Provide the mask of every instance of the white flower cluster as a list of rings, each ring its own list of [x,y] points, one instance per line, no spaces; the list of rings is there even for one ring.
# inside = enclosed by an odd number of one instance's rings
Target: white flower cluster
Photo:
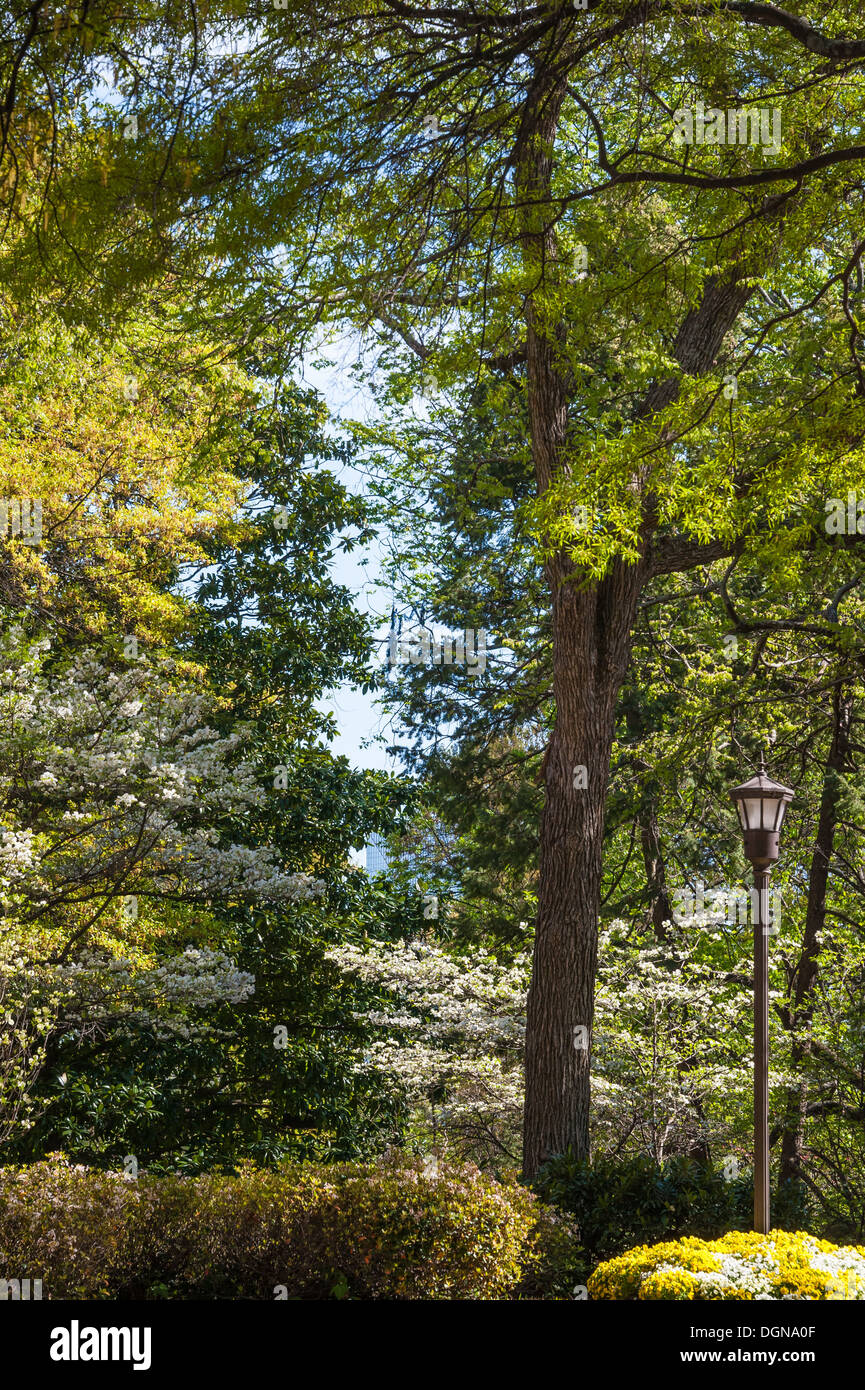
[[[121,672],[108,669],[90,652],[60,670],[48,666],[49,643],[28,641],[19,629],[10,629],[0,641],[0,791],[7,809],[0,825],[0,890],[5,916],[27,922],[59,900],[66,909],[80,898],[90,901],[100,880],[117,894],[151,890],[199,900],[237,896],[252,902],[297,903],[318,895],[325,885],[309,875],[283,872],[270,848],[223,842],[215,830],[201,827],[202,817],[240,816],[262,803],[268,793],[257,784],[254,769],[240,754],[246,730],[222,734],[207,724],[207,700],[170,662],[138,659]],[[14,807],[27,806],[27,826],[15,821]]]
[[[756,1300],[773,1299],[774,1278],[781,1272],[777,1261],[764,1251],[756,1250],[745,1255],[721,1254],[716,1256],[719,1267],[718,1271],[689,1271],[691,1277],[716,1292],[727,1291],[743,1298],[751,1295]],[[676,1272],[680,1266],[668,1263],[657,1265],[657,1273]]]
[[[255,980],[252,974],[238,970],[231,959],[222,952],[189,947],[179,956],[142,974],[141,980],[157,995],[162,995],[169,1002],[189,1003],[198,1008],[210,1007],[221,1002],[243,1003],[254,993]]]
[[[239,970],[229,956],[218,950],[192,947],[154,967],[142,968],[126,957],[113,957],[97,951],[83,951],[76,959],[56,967],[56,975],[65,988],[63,1020],[72,1033],[151,1031],[160,1038],[172,1036],[191,1037],[209,1031],[207,1025],[190,1016],[190,1010],[200,1011],[226,1004],[246,1003],[255,990],[255,976]]]
[[[752,1084],[749,1055],[730,1043],[749,1029],[750,992],[737,969],[724,972],[703,967],[692,939],[674,946],[649,944],[636,950],[622,921],[602,925],[592,1048],[596,1129],[613,1148],[632,1133],[638,1146],[661,1160],[699,1132],[721,1144],[729,1140],[728,1110],[739,1102],[745,1114]],[[384,1074],[447,1135],[463,1140],[469,1127],[486,1126],[487,1139],[495,1132],[500,1146],[510,1145],[519,1129],[526,998],[530,961],[525,955],[506,968],[484,954],[461,955],[418,941],[334,947],[327,954],[346,973],[379,987],[389,998],[358,1016],[385,1036],[367,1047],[357,1065]],[[789,1078],[775,1068],[770,1078],[774,1087],[786,1084]],[[722,1097],[726,1111],[710,1115],[714,1097]],[[431,1095],[446,1097],[432,1106]]]
[[[32,832],[26,829],[19,830],[0,828],[0,882],[13,884],[22,882],[35,870],[35,855],[34,838]]]
[[[375,943],[365,950],[349,945],[332,948],[327,954],[344,971],[375,983],[394,995],[408,1006],[400,1011],[386,1010],[375,1014],[376,1025],[417,1033],[429,1041],[457,1040],[478,1054],[495,1047],[513,1048],[522,1046],[525,1028],[524,1014],[527,985],[527,960],[523,960],[513,967],[501,967],[490,957],[480,953],[457,957],[424,942],[389,944]]]
[[[809,1260],[812,1270],[829,1274],[836,1282],[836,1297],[846,1299],[865,1300],[865,1259],[853,1247],[841,1247],[835,1251],[827,1252],[815,1249]]]

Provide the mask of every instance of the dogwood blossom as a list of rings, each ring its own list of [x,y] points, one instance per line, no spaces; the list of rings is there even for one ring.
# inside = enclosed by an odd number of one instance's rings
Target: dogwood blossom
[[[668,1154],[683,1151],[697,1134],[722,1146],[732,1140],[728,1115],[713,1109],[712,1097],[723,1094],[726,1106],[747,1109],[753,1080],[748,1057],[730,1043],[750,1022],[750,993],[737,971],[707,970],[692,939],[633,950],[624,922],[614,921],[600,926],[599,975],[591,1039],[595,1136],[599,1148],[617,1149],[633,1135],[633,1145],[661,1160]],[[358,1066],[387,1076],[414,1107],[416,1132],[421,1142],[446,1140],[468,1157],[508,1156],[518,1161],[522,1110],[525,1010],[530,964],[527,954],[505,967],[483,953],[463,954],[423,941],[333,947],[327,954],[345,972],[379,987],[383,999],[363,1013],[363,1019],[384,1035],[358,1058]],[[772,1086],[780,1087],[790,1079],[776,1066],[771,1073]]]
[[[242,725],[225,734],[214,725],[211,701],[174,661],[139,657],[118,670],[88,650],[65,662],[53,661],[50,643],[13,626],[0,636],[0,1109],[4,1124],[25,1112],[51,1033],[62,1025],[73,1033],[121,1028],[148,1028],[158,1035],[189,1035],[205,1026],[196,1015],[223,1002],[242,1003],[253,993],[254,981],[221,952],[195,949],[149,964],[89,948],[90,930],[114,921],[114,937],[126,940],[141,909],[169,900],[206,907],[238,899],[254,905],[296,904],[319,896],[325,884],[308,873],[286,870],[269,846],[248,845],[215,828],[262,806],[269,792],[242,751],[248,732]]]
[[[226,840],[202,820],[241,815],[263,804],[268,794],[241,750],[247,732],[242,726],[225,735],[207,723],[208,702],[172,662],[137,660],[121,671],[111,670],[92,653],[83,653],[61,670],[49,666],[50,646],[43,640],[33,643],[14,627],[0,641],[0,661],[14,654],[17,661],[0,669],[0,788],[6,808],[0,828],[0,893],[6,917],[25,922],[43,918],[54,902],[62,903],[65,917],[77,903],[90,903],[99,884],[108,896],[172,894],[190,901],[236,896],[257,903],[302,902],[322,892],[323,883],[307,874],[283,871],[271,849]]]

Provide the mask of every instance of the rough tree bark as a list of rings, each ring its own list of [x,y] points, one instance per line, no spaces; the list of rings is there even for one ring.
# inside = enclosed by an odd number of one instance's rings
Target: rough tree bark
[[[677,555],[652,552],[653,503],[640,476],[632,484],[644,491],[640,556],[636,562],[614,561],[601,582],[586,583],[565,551],[555,554],[545,567],[552,609],[555,724],[545,760],[545,800],[540,823],[539,901],[527,1019],[523,1169],[529,1180],[549,1156],[569,1149],[578,1156],[589,1156],[590,1073],[605,805],[617,702],[630,659],[631,639],[641,593],[654,573],[687,568],[713,556],[685,544]],[[524,253],[540,285],[556,262],[557,248],[551,193],[554,148],[564,85],[540,64],[528,97],[515,161],[521,203],[529,209],[523,236]],[[542,493],[558,473],[567,439],[569,383],[560,358],[567,325],[551,327],[530,297],[527,308],[527,382],[532,451],[538,492]],[[713,367],[725,337],[754,290],[741,282],[749,272],[744,257],[740,271],[726,283],[708,278],[698,304],[686,314],[671,350],[683,372],[697,376]],[[673,377],[656,383],[640,406],[637,417],[648,418],[676,399],[679,382]],[[575,770],[586,768],[585,786],[575,785]]]

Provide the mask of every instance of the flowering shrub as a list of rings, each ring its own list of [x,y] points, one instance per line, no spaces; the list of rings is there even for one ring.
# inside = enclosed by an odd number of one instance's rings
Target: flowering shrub
[[[504,1299],[566,1296],[573,1284],[573,1233],[568,1223],[521,1186],[494,1181],[472,1166],[390,1155],[374,1164],[300,1165],[265,1171],[245,1166],[236,1177],[213,1172],[196,1178],[130,1176],[87,1169],[56,1160],[18,1169],[0,1169],[0,1278],[10,1271],[43,1280],[44,1298],[427,1299]]]
[[[700,944],[683,931],[677,945],[648,943],[636,954],[624,923],[617,920],[600,926],[599,975],[592,1040],[593,1107],[597,1149],[609,1145],[617,1154],[629,1142],[661,1163],[698,1136],[721,1146],[733,1138],[735,1114],[746,1115],[752,1077],[746,1056],[731,1057],[729,1041],[747,1022],[750,995],[735,972],[708,969],[699,959]],[[343,972],[381,988],[383,1005],[362,1014],[382,1036],[358,1058],[357,1069],[379,1071],[414,1108],[414,1135],[422,1143],[444,1139],[462,1155],[484,1162],[519,1161],[523,1102],[523,1058],[526,999],[531,963],[527,953],[505,966],[481,952],[458,954],[441,945],[414,941],[335,946],[327,953]],[[774,1087],[785,1079],[774,1068],[770,1079]],[[680,1064],[683,1051],[690,1057],[687,1069]]]
[[[650,1246],[641,1246],[598,1266],[587,1283],[590,1298],[613,1300],[865,1300],[865,1246],[838,1247],[806,1233],[775,1230],[766,1236],[752,1232],[732,1232],[712,1242],[692,1238]]]
[[[334,946],[326,954],[344,973],[380,987],[385,997],[381,1006],[358,1016],[382,1034],[357,1057],[357,1070],[381,1074],[413,1107],[413,1135],[424,1148],[440,1143],[443,1137],[461,1156],[485,1162],[518,1161],[523,1099],[522,1055],[525,1029],[524,1012],[529,965],[528,956],[506,968],[482,952],[453,956],[438,946],[418,941],[394,943],[369,943],[363,950],[353,945]]]
[[[43,1162],[27,1168],[0,1168],[0,1277],[42,1278],[43,1296],[109,1298],[124,1263],[126,1235],[138,1191],[132,1178],[60,1162]]]

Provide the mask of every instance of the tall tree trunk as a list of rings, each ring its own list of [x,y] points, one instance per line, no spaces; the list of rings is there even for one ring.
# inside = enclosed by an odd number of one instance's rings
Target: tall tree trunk
[[[567,1150],[589,1157],[590,1074],[605,805],[618,697],[626,675],[639,600],[652,571],[648,540],[652,508],[647,498],[641,559],[631,564],[616,559],[601,582],[581,585],[569,558],[559,555],[546,566],[552,604],[553,674],[556,722],[545,761],[545,800],[540,823],[539,896],[531,985],[528,997],[523,1169],[529,1180],[549,1155]],[[567,412],[547,343],[540,342],[530,319],[528,345],[530,418],[539,491],[548,483],[558,440],[563,438]],[[725,335],[752,291],[709,283],[698,307],[688,313],[676,341],[676,353],[684,369],[696,374],[712,365]],[[675,383],[662,382],[648,395],[644,408],[647,415],[675,398]],[[585,786],[575,785],[575,770],[585,768]]]
[[[565,552],[557,552],[546,565],[552,612],[555,725],[545,759],[545,801],[540,823],[539,900],[527,1018],[523,1172],[529,1180],[549,1155],[569,1149],[579,1156],[589,1156],[590,1071],[605,806],[617,702],[629,662],[632,632],[642,591],[652,573],[651,538],[656,520],[646,477],[637,473],[628,484],[642,494],[643,516],[638,559],[631,563],[614,560],[602,582],[586,581]],[[542,292],[554,283],[558,257],[551,179],[559,114],[565,90],[561,61],[548,67],[540,60],[528,95],[514,159],[523,222],[522,245],[527,267]],[[565,323],[549,324],[549,296],[539,308],[529,293],[526,311],[528,409],[536,484],[539,495],[569,466],[565,454],[571,384],[561,349],[567,330]],[[725,336],[754,290],[741,282],[756,270],[744,258],[729,281],[706,278],[698,304],[684,316],[671,351],[684,372],[697,376],[713,368]],[[678,379],[668,377],[652,386],[636,414],[647,419],[677,399]],[[559,41],[552,33],[551,52]],[[670,568],[688,569],[685,561]]]
[[[825,921],[827,887],[837,821],[838,782],[849,759],[853,698],[838,684],[833,693],[833,719],[832,738],[824,772],[817,832],[811,864],[803,941],[790,1001],[784,1016],[785,1026],[798,1032],[808,1029],[813,1015],[813,997],[819,970],[820,937]],[[781,1138],[780,1186],[797,1185],[802,1181],[802,1152],[808,1100],[808,1086],[805,1071],[812,1050],[808,1036],[792,1040],[791,1051],[792,1068],[800,1073],[801,1079],[795,1089],[789,1093]]]
[[[603,583],[583,591],[563,577],[552,589],[556,722],[546,761],[545,801],[540,824],[539,903],[527,1020],[524,1170],[532,1175],[548,1155],[570,1147],[579,1155],[588,1156],[590,1069],[605,804],[617,700],[630,656],[630,636],[642,582],[642,566],[617,563]]]
[[[579,1155],[587,1154],[590,1093],[590,1050],[597,952],[597,916],[601,879],[604,811],[616,700],[627,666],[630,627],[639,590],[633,572],[620,565],[604,584],[581,588],[572,561],[560,552],[545,566],[552,606],[553,676],[556,721],[545,759],[545,801],[540,823],[539,902],[527,1016],[523,1171],[531,1178],[548,1155],[572,1147]],[[527,104],[517,155],[517,173],[525,215],[523,243],[526,259],[539,285],[553,278],[558,250],[549,198],[554,142],[564,89],[539,66]],[[566,464],[562,457],[567,438],[569,385],[560,358],[564,326],[552,327],[530,298],[527,311],[527,368],[529,416],[537,489],[542,494]]]

